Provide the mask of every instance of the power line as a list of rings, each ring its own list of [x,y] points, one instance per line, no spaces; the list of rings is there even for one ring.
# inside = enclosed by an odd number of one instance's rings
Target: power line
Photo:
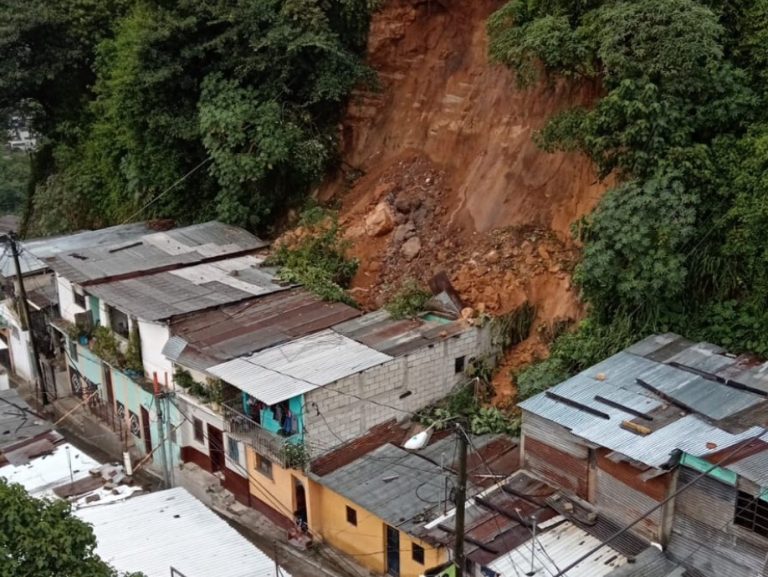
[[[213,158],[209,156],[202,161],[197,165],[152,199],[141,207],[134,213],[122,222],[121,224],[126,224],[130,222],[150,206],[156,202],[182,182],[205,165],[213,160]]]
[[[554,577],[562,577],[569,571],[636,525],[670,501],[708,475],[726,461],[733,458],[740,452],[746,449],[758,440],[762,435],[766,433],[766,429],[762,429],[762,432],[756,436],[750,441],[744,445],[738,446],[723,457],[688,483],[668,496],[656,505],[627,525],[615,532],[609,537],[586,553],[582,555],[562,570],[557,573]]]

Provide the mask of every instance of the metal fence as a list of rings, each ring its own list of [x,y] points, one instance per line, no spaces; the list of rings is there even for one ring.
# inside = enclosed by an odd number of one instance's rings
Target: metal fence
[[[228,434],[248,444],[259,454],[264,456],[273,461],[285,466],[285,453],[284,448],[288,442],[287,438],[281,437],[265,429],[255,421],[230,405],[222,404],[225,426]]]

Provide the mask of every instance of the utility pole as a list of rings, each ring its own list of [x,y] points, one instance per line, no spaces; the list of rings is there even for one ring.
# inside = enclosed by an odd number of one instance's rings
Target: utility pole
[[[43,374],[36,339],[32,329],[30,312],[23,277],[19,260],[18,237],[14,231],[0,237],[0,238],[10,246],[14,263],[19,289],[19,295],[21,303],[20,309],[22,324],[22,329],[28,331],[30,345],[32,350],[33,360],[33,369],[35,384],[35,394],[38,404],[41,400],[40,396],[42,376]],[[49,402],[47,391],[43,390],[42,404],[46,406]]]
[[[165,489],[171,487],[168,467],[164,423],[164,415],[162,406],[165,396],[160,390],[160,386],[157,377],[157,373],[154,373],[154,384],[155,402],[157,409],[157,429],[158,441],[160,444],[162,464],[162,470]]]
[[[459,437],[459,447],[458,486],[456,496],[456,513],[455,532],[456,536],[454,552],[454,562],[458,568],[457,577],[463,577],[465,563],[464,554],[465,512],[466,491],[467,485],[467,461],[468,441],[466,432],[460,423],[456,423]]]

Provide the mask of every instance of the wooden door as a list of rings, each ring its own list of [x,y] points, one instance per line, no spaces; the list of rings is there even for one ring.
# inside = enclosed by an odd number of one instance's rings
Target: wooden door
[[[141,415],[142,427],[142,434],[144,442],[146,455],[152,453],[152,447],[151,434],[149,413],[147,409],[143,406],[141,406],[140,411]]]
[[[223,443],[223,435],[222,431],[209,424],[207,425],[208,439],[208,446],[212,472],[223,470],[225,457]]]

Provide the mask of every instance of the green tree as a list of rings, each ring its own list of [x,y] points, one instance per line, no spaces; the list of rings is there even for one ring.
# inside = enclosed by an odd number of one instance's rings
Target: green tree
[[[30,497],[21,485],[8,483],[0,478],[0,559],[0,577],[19,577],[30,575],[37,577],[116,577],[117,572],[95,554],[96,540],[89,525],[72,515],[69,503],[63,500],[48,501]],[[143,577],[136,573],[125,577]]]
[[[23,152],[8,152],[0,151],[0,213],[18,213],[22,206],[30,173],[30,160],[28,154]]]

